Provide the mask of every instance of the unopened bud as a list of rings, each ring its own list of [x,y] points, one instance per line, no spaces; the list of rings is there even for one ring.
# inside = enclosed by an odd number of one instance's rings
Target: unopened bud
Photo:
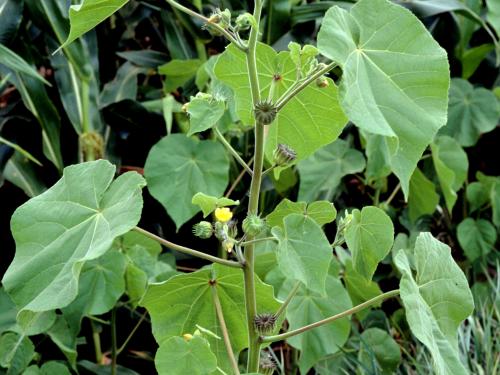
[[[325,88],[329,86],[329,82],[327,78],[324,76],[322,76],[316,79],[316,83],[317,87],[321,88]]]
[[[243,30],[241,31],[247,30],[255,24],[255,18],[249,13],[245,13],[240,15],[236,18],[236,19],[235,23],[238,30]]]
[[[187,334],[183,334],[183,336],[182,336],[186,342],[190,342],[188,341],[192,340],[193,336],[192,334],[186,333]]]

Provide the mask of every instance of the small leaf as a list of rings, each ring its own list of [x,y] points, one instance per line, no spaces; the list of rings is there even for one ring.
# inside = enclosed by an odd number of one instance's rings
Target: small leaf
[[[279,203],[273,211],[266,217],[266,221],[269,227],[279,226],[284,229],[284,221],[285,217],[293,213],[300,214],[313,219],[318,225],[322,226],[333,221],[335,218],[337,213],[333,203],[326,201],[318,201],[308,204],[305,202],[293,202],[285,198]]]
[[[100,96],[99,102],[101,108],[125,99],[136,100],[137,96],[137,83],[138,75],[141,74],[146,73],[146,69],[135,66],[128,62],[119,67],[115,77],[113,80],[105,84]]]
[[[415,223],[417,219],[424,215],[433,214],[439,202],[439,196],[435,190],[435,185],[421,172],[419,168],[416,168],[411,178],[408,202],[409,216],[411,222]]]
[[[191,340],[187,341],[180,337],[173,337],[161,343],[157,352],[155,359],[155,364],[158,371],[159,375],[183,375],[187,374],[200,375],[212,374],[217,369],[217,359],[210,349],[210,345],[206,340],[199,336],[194,336]]]
[[[457,234],[458,240],[467,257],[471,262],[481,257],[485,257],[493,249],[497,239],[496,229],[489,221],[482,219],[475,220],[471,218],[465,218],[457,227]]]
[[[350,147],[348,143],[341,138],[332,143],[315,152],[312,156],[298,164],[298,169],[301,177],[300,183],[298,200],[309,202],[315,200],[319,197],[329,200],[333,197],[333,194],[340,184],[343,177],[347,175],[363,171],[365,167],[365,160],[362,153]]]
[[[65,42],[60,46],[58,50],[62,49],[106,19],[126,4],[130,0],[83,0],[79,5],[70,5],[69,14],[70,22],[71,26],[69,34]]]
[[[401,352],[398,344],[387,332],[379,328],[369,328],[362,333],[360,337],[360,349],[358,353],[358,359],[364,365],[361,367],[361,374],[366,374],[379,373],[382,375],[387,375],[394,374],[401,360]],[[372,371],[362,371],[363,368]]]
[[[353,266],[355,271],[368,280],[371,280],[379,262],[389,253],[393,244],[394,236],[394,229],[392,221],[388,215],[382,210],[376,207],[368,206],[360,211],[356,209],[352,211],[352,219],[345,230],[345,239],[353,258]]]
[[[299,280],[311,290],[321,294],[325,294],[325,284],[328,271],[332,256],[332,250],[327,238],[318,224],[312,218],[297,214],[291,214],[285,217],[283,228],[279,227],[273,227],[272,233],[279,243],[277,249],[278,264],[282,272],[290,278],[295,280]]]
[[[194,195],[199,192],[214,196],[222,196],[228,183],[229,161],[224,148],[220,143],[212,141],[198,141],[197,139],[189,138],[182,134],[172,134],[161,139],[151,150],[145,163],[145,176],[151,193],[165,208],[168,214],[174,221],[178,229],[200,210],[191,203]]]
[[[224,101],[210,96],[210,98],[206,97],[205,94],[200,95],[200,93],[196,96],[191,98],[187,108],[187,111],[190,117],[190,126],[188,136],[204,131],[211,128],[216,125],[217,121],[222,117],[225,111],[225,103]]]
[[[235,201],[231,199],[223,197],[222,198],[218,198],[201,193],[198,193],[193,196],[192,200],[192,204],[199,206],[203,212],[203,216],[206,217],[211,213],[218,207],[224,207],[238,205],[240,201]]]
[[[75,165],[65,168],[63,178],[46,192],[30,200],[18,208],[12,218],[11,227],[16,244],[16,256],[3,278],[3,286],[22,310],[45,311],[65,307],[77,297],[79,275],[85,263],[102,255],[108,250],[115,238],[127,232],[138,223],[142,208],[141,188],[145,185],[143,178],[135,172],[126,173],[112,182],[116,167],[104,160]]]
[[[329,9],[323,19],[318,36],[318,47],[321,53],[339,64],[343,71],[340,87],[340,99],[342,107],[352,122],[363,130],[391,138],[391,168],[400,180],[404,194],[408,196],[410,178],[423,152],[438,131],[446,122],[449,80],[449,67],[446,53],[432,37],[423,24],[409,11],[386,0],[359,0],[349,12],[336,6]]]
[[[408,258],[404,251],[400,250],[396,257],[395,262],[402,275],[400,283],[400,294],[406,313],[406,317],[411,330],[415,337],[427,347],[433,358],[433,366],[437,375],[464,375],[468,373],[460,361],[457,342],[457,330],[462,321],[472,313],[474,307],[473,300],[466,277],[451,256],[450,248],[432,237],[431,233],[421,233],[417,239],[414,252],[416,274],[414,278]]]
[[[297,293],[292,300],[286,311],[287,319],[290,325],[288,330],[293,330],[326,318],[344,311],[352,307],[352,304],[346,291],[339,280],[329,273],[326,279],[326,295],[322,295],[314,292],[304,286],[300,287]],[[308,373],[308,370],[322,358],[328,355],[338,352],[347,340],[350,332],[350,326],[349,317],[338,320],[330,324],[313,329],[291,338],[287,339],[288,343],[302,352],[299,360],[300,372],[304,374]],[[280,293],[283,294],[292,287],[293,283],[288,282]]]
[[[448,210],[451,213],[457,199],[457,192],[462,186],[466,180],[468,168],[468,162],[467,155],[457,142],[452,137],[440,136],[431,144],[432,156],[433,161]]]
[[[500,106],[496,97],[491,91],[481,87],[475,88],[466,80],[455,78],[451,82],[449,105],[448,123],[441,131],[442,134],[448,135],[454,137],[462,146],[466,147],[475,145],[481,134],[489,132],[495,128],[500,118]]]

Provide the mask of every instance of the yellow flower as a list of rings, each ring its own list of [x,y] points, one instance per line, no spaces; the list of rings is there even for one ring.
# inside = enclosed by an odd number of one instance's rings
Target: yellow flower
[[[216,220],[220,222],[225,223],[229,221],[234,216],[228,207],[223,207],[221,208],[216,208],[215,213]]]
[[[186,334],[183,334],[183,337],[185,341],[189,342],[193,337],[193,335],[188,333],[184,333]]]

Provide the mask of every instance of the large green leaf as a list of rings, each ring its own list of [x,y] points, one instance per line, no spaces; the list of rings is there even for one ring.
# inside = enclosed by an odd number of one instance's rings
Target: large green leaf
[[[410,180],[410,186],[408,204],[409,215],[410,221],[414,223],[420,217],[424,215],[429,215],[434,213],[439,202],[439,196],[436,192],[434,183],[427,178],[420,170],[419,168],[416,168]]]
[[[50,85],[37,71],[20,56],[13,51],[8,48],[4,45],[0,43],[0,63],[17,72],[23,73],[36,79],[45,84]],[[2,5],[0,2],[0,6]]]
[[[266,156],[272,160],[272,153],[278,144],[287,144],[297,152],[297,161],[304,159],[321,147],[328,144],[337,138],[347,121],[339,105],[337,87],[330,79],[328,87],[318,87],[314,84],[309,86],[292,99],[278,114],[276,120],[270,125],[266,143]],[[238,115],[245,124],[252,124],[252,100],[249,88],[248,73],[245,58],[245,54],[231,44],[219,58],[214,69],[216,77],[233,89],[236,99],[236,107]],[[272,80],[274,75],[280,75],[281,79],[276,83],[274,99],[278,98],[295,82],[297,69],[288,52],[277,53],[269,46],[260,43],[257,47],[257,68],[259,72],[259,80],[262,98],[267,98]]]
[[[451,212],[457,199],[457,192],[462,186],[466,180],[468,168],[468,162],[467,155],[457,142],[452,137],[440,136],[435,139],[431,146],[433,161],[448,210]]]
[[[372,280],[368,280],[357,272],[354,268],[351,260],[350,259],[345,262],[344,283],[354,306],[362,303],[383,293],[382,292],[378,284]],[[358,312],[358,316],[362,317],[366,315],[369,311],[365,311]],[[379,304],[374,304],[373,307],[381,306]]]
[[[85,263],[102,255],[108,250],[115,238],[127,232],[138,223],[142,208],[141,188],[145,185],[143,178],[135,172],[126,173],[112,182],[115,172],[115,167],[105,160],[100,160],[67,167],[64,171],[63,178],[47,191],[19,207],[14,214],[11,221],[11,228],[16,244],[16,256],[3,278],[5,288],[21,310],[44,311],[65,307],[77,297],[79,275]]]
[[[369,328],[362,333],[360,337],[360,349],[358,353],[358,358],[363,366],[360,366],[361,374],[372,374],[374,373],[384,375],[394,374],[401,360],[401,352],[398,344],[387,332],[379,328]],[[363,371],[364,367],[367,371]]]
[[[413,334],[427,347],[433,358],[433,365],[437,375],[464,375],[468,373],[460,361],[457,342],[457,330],[462,321],[472,313],[474,307],[473,300],[466,277],[451,256],[450,248],[432,237],[431,233],[421,233],[417,239],[414,252],[414,259],[416,271],[416,276],[413,275],[409,260],[404,251],[400,250],[395,259],[396,264],[402,274],[402,278],[400,282],[400,294],[405,308],[407,321]]]
[[[214,196],[222,196],[228,183],[229,160],[223,146],[219,143],[212,141],[198,141],[197,139],[189,138],[182,134],[174,134],[163,138],[150,150],[145,166],[145,176],[148,182],[148,187],[152,195],[163,205],[178,228],[194,216],[200,209],[190,202],[194,195],[199,192]]]
[[[69,15],[71,27],[70,32],[65,42],[61,45],[60,49],[65,47],[72,42],[84,34],[89,31],[124,6],[129,0],[82,0],[80,4],[70,6]]]
[[[441,131],[441,133],[454,137],[461,145],[466,147],[475,145],[481,134],[493,130],[496,126],[500,118],[500,106],[493,92],[481,87],[475,88],[467,81],[459,78],[455,78],[451,81],[449,108],[449,116],[447,125]]]
[[[341,282],[335,277],[329,274],[326,280],[326,296],[321,295],[301,286],[288,307],[286,313],[289,324],[289,330],[293,330],[331,316],[344,311],[352,307],[349,297]],[[350,325],[349,318],[342,318],[330,324],[313,329],[286,340],[289,344],[302,351],[299,361],[300,370],[302,374],[306,374],[311,367],[320,359],[329,354],[336,353],[347,340],[350,330]],[[285,292],[292,287],[290,282],[285,285],[283,292]]]
[[[394,239],[394,229],[392,221],[388,215],[382,210],[376,207],[371,206],[367,206],[360,211],[356,209],[352,211],[352,218],[345,230],[345,239],[353,258],[353,269],[368,280],[371,280],[379,262],[384,259],[391,249]]]
[[[489,221],[482,219],[475,220],[471,218],[465,218],[457,227],[457,238],[467,257],[471,262],[481,257],[485,256],[493,250],[497,237],[497,233],[495,228]]]
[[[279,227],[275,227],[271,230],[273,235],[279,242],[277,249],[278,264],[282,272],[290,278],[301,281],[305,285],[311,290],[324,295],[327,274],[332,257],[332,250],[327,238],[318,224],[312,219],[301,214],[291,214],[285,217],[283,228]]]
[[[331,8],[324,17],[318,37],[318,47],[321,53],[336,62],[342,67],[343,73],[340,88],[341,103],[350,120],[362,129],[375,134],[391,137],[391,163],[393,171],[400,179],[405,196],[408,196],[410,178],[423,152],[436,133],[446,122],[449,80],[449,71],[446,53],[431,36],[419,20],[409,11],[386,0],[360,0],[348,12],[338,7]]]
[[[209,330],[222,337],[215,310],[213,306],[213,297],[210,288],[215,287],[220,300],[225,320],[235,355],[248,346],[248,334],[246,324],[246,315],[243,290],[243,274],[241,270],[226,267],[215,264],[193,273],[174,276],[164,283],[150,285],[146,294],[141,302],[151,315],[154,335],[157,342],[161,345],[170,338],[188,333],[192,334],[196,330],[198,325]],[[257,308],[259,313],[275,313],[281,304],[273,298],[273,288],[256,279]],[[222,369],[230,371],[230,366],[225,347],[223,341],[210,336],[208,339],[212,350],[217,356],[218,364]]]
[[[14,303],[5,291],[3,287],[0,290],[0,334],[6,331],[13,330],[16,325],[17,308]]]
[[[123,254],[117,251],[111,250],[100,257],[91,261],[86,262],[81,271],[79,282],[79,290],[76,299],[63,309],[64,315],[75,335],[79,332],[81,320],[84,316],[97,315],[103,314],[111,310],[125,290],[125,282],[124,278],[125,268],[127,263],[126,258]]]
[[[157,352],[155,362],[159,375],[182,375],[186,374],[201,375],[205,375],[212,374],[217,369],[217,359],[210,349],[209,343],[203,338],[199,336],[194,336],[191,340],[187,341],[180,337],[172,337],[161,344]]]
[[[498,1],[494,0],[488,0],[486,1],[487,7],[487,17],[488,21],[493,27],[498,35],[500,36],[500,4]]]
[[[315,221],[318,225],[322,226],[335,220],[337,212],[333,204],[327,201],[318,201],[310,203],[302,202],[293,202],[286,198],[281,201],[269,215],[267,215],[266,220],[267,224],[271,227],[277,226],[284,227],[284,221],[285,217],[293,213],[303,215],[309,217]]]
[[[362,153],[350,147],[348,142],[339,139],[334,142],[324,147],[305,160],[298,164],[298,169],[301,177],[300,183],[298,200],[310,202],[320,197],[329,200],[332,198],[343,176],[363,171],[365,167],[365,160]]]

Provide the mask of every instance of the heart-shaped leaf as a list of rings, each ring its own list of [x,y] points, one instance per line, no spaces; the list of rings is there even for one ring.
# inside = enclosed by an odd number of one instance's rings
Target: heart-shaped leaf
[[[405,196],[408,196],[410,178],[423,152],[438,131],[446,122],[449,80],[449,67],[446,53],[432,37],[421,22],[408,10],[384,0],[360,0],[348,12],[338,7],[333,7],[325,14],[318,37],[318,47],[321,53],[339,64],[343,71],[340,87],[340,99],[342,107],[351,121],[363,130],[392,138],[392,153],[391,158],[392,170],[400,179]]]
[[[161,139],[151,150],[145,163],[145,176],[148,182],[148,188],[153,196],[163,205],[178,228],[199,212],[199,208],[192,204],[192,199],[195,194],[200,192],[213,196],[221,196],[228,183],[229,161],[224,148],[221,144],[213,141],[199,141],[195,139],[189,138],[182,134],[172,134]]]
[[[279,226],[283,228],[284,226],[284,218],[293,213],[300,214],[312,218],[318,225],[322,226],[335,220],[337,212],[333,204],[327,201],[318,201],[308,204],[305,202],[293,202],[285,198],[279,203],[273,211],[266,217],[266,221],[269,227]]]
[[[130,230],[138,223],[142,209],[142,199],[141,190],[145,183],[143,178],[135,172],[130,172],[120,176],[113,182],[115,167],[107,161],[101,160],[76,165],[65,168],[63,176],[53,187],[19,207],[12,217],[11,228],[16,244],[16,256],[3,278],[3,285],[21,310],[44,311],[65,307],[77,296],[79,275],[86,262],[103,255],[110,247],[114,239]]]

